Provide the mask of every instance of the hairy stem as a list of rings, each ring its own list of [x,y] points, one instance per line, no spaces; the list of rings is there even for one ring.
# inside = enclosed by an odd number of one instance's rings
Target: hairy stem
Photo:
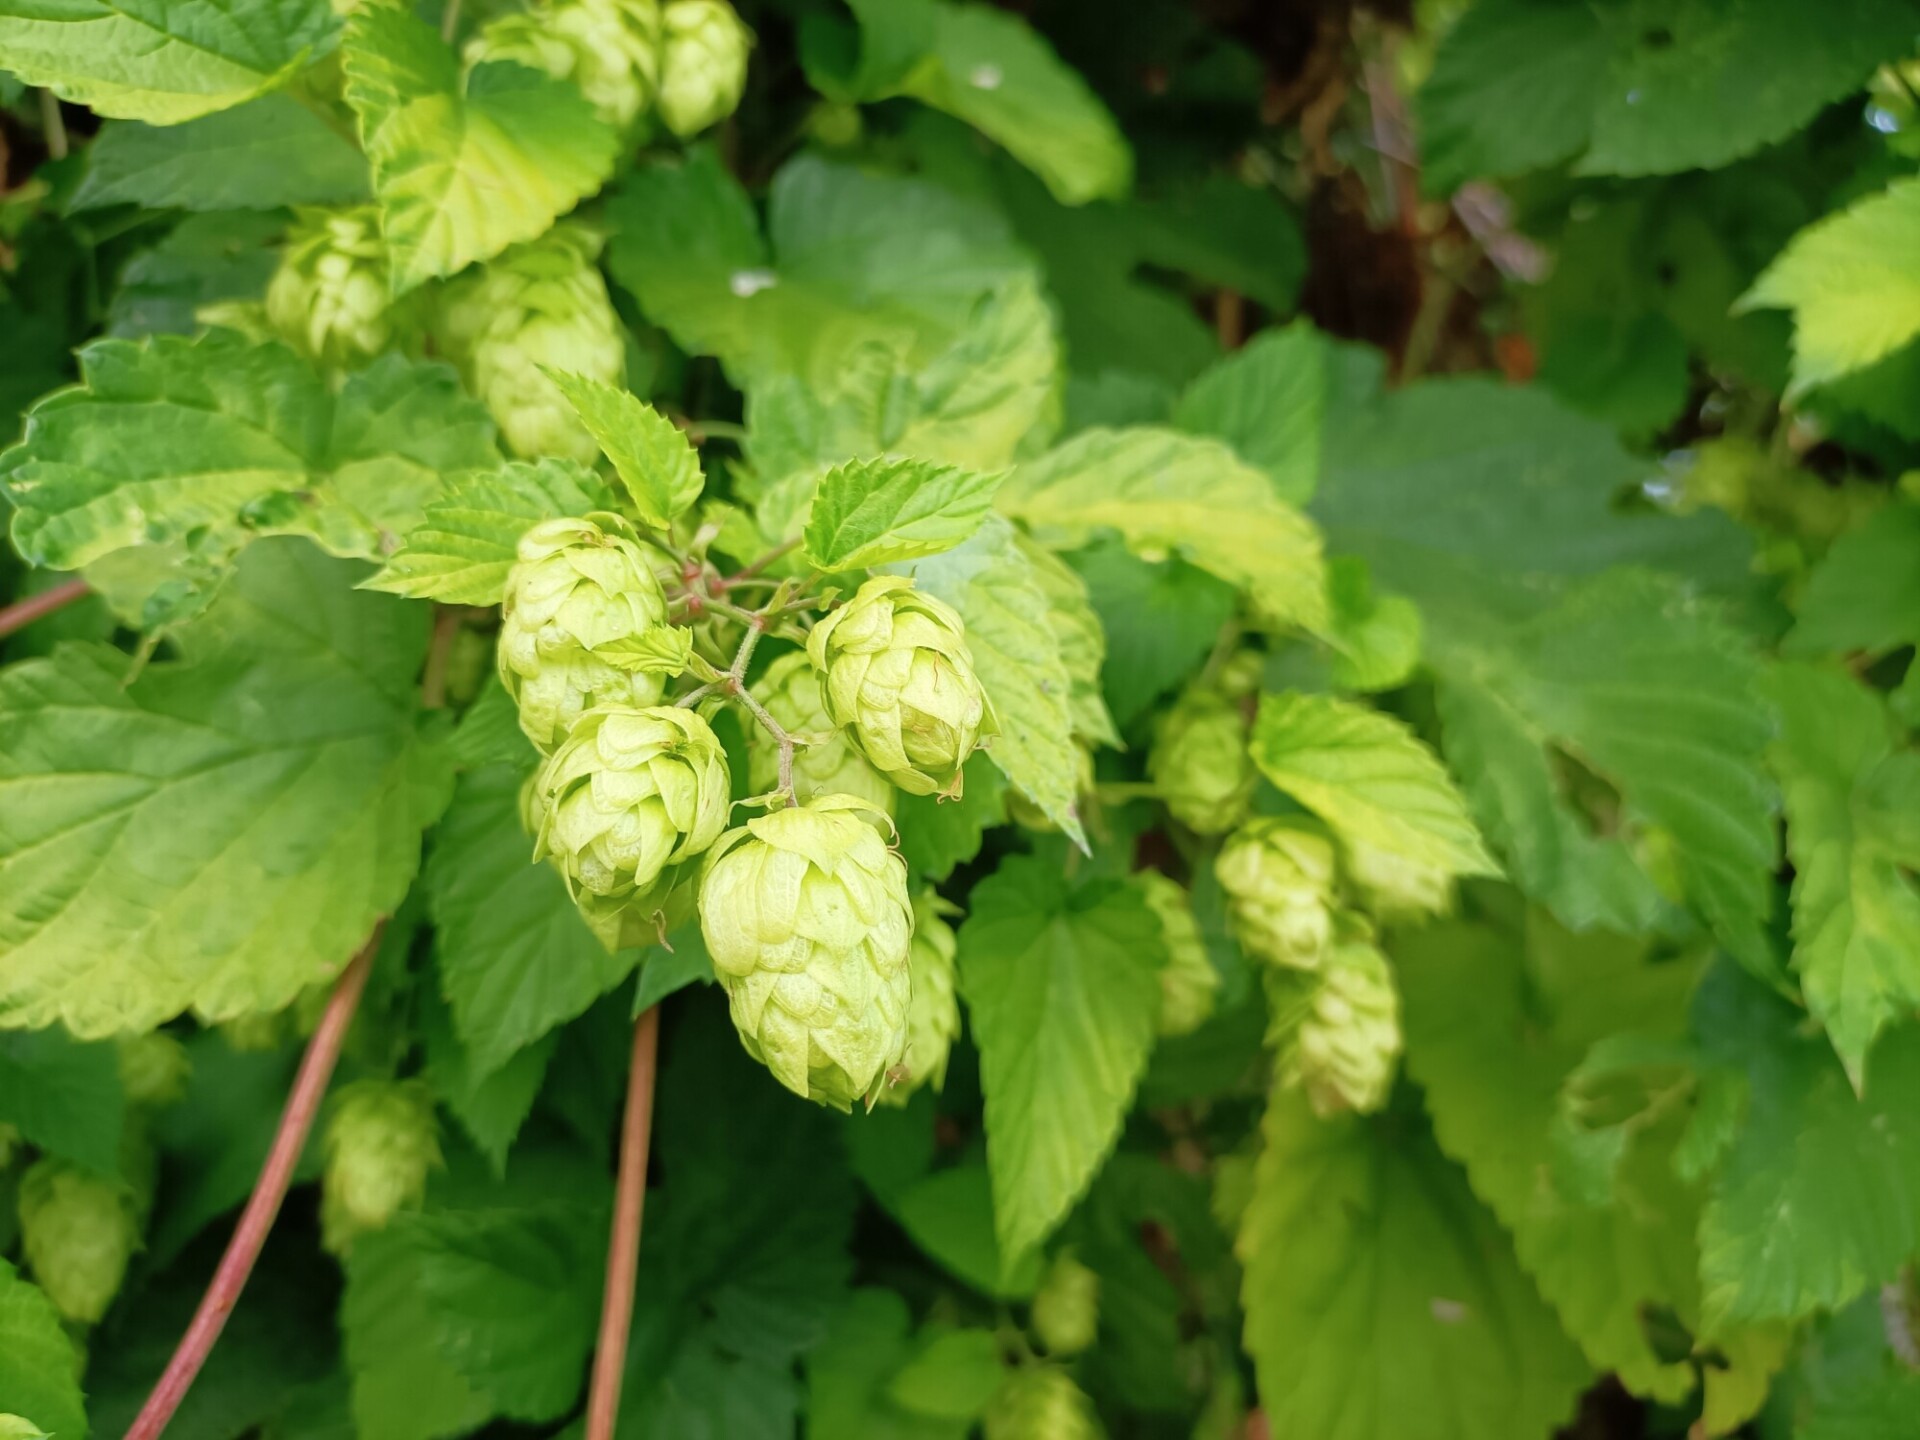
[[[458,29],[462,7],[462,0],[447,0],[442,16],[440,30],[442,39],[451,46]]]
[[[66,159],[69,153],[69,138],[60,109],[59,99],[50,90],[42,89],[39,93],[39,105],[44,136],[50,158],[57,161]]]
[[[449,664],[453,645],[461,629],[463,620],[461,611],[456,607],[437,606],[433,631],[420,683],[420,701],[423,709],[435,710],[445,707]]]
[[[613,1440],[629,1340],[643,1217],[655,1084],[659,1012],[656,1004],[642,1013],[635,1025],[631,1065],[623,1119],[614,1214],[608,1252],[604,1297],[587,1408],[586,1440]]]
[[[0,610],[0,640],[5,638],[35,621],[58,610],[90,593],[85,579],[75,578],[18,601]]]
[[[796,538],[785,542],[764,553],[735,574],[725,578],[729,584],[755,576],[767,567],[798,548],[801,542]]]
[[[239,1299],[279,1211],[326,1090],[385,930],[381,920],[338,980],[319,1025],[307,1047],[263,1168],[218,1268],[182,1340],[127,1435],[125,1440],[157,1440],[189,1390]]]

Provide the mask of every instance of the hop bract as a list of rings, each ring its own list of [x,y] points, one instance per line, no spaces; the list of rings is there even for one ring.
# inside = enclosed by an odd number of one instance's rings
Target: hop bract
[[[1221,979],[1210,959],[1185,889],[1166,875],[1150,870],[1137,873],[1133,878],[1160,922],[1169,959],[1160,972],[1161,1002],[1157,1028],[1161,1036],[1185,1035],[1199,1028],[1212,1014]]]
[[[424,1197],[429,1171],[442,1163],[431,1095],[421,1081],[366,1080],[343,1087],[333,1099],[333,1112],[326,1131],[321,1214],[323,1243],[337,1254],[344,1253],[359,1234],[383,1228],[399,1210],[416,1206]]]
[[[1026,1365],[1005,1377],[984,1416],[985,1440],[1102,1440],[1103,1431],[1091,1401],[1065,1370],[1052,1365]]]
[[[911,991],[909,948],[913,926],[905,863],[886,844],[865,801],[831,794],[756,818],[723,836],[714,848],[698,895],[701,925],[717,976],[728,993],[732,1018],[746,1049],[793,1092],[846,1111],[858,1100],[873,1101],[905,1051]]]
[[[795,651],[775,659],[752,692],[785,731],[811,737],[816,741],[796,750],[793,765],[794,795],[801,802],[822,794],[847,794],[863,799],[892,814],[898,795],[893,785],[873,767],[825,711],[819,674],[805,654]],[[779,746],[762,726],[754,725],[748,737],[749,787],[754,793],[770,793],[778,783]]]
[[[664,32],[658,112],[663,123],[677,136],[690,137],[723,119],[736,109],[744,90],[753,35],[725,0],[669,0],[664,11]]]
[[[827,714],[837,724],[847,726],[866,759],[895,786],[912,794],[930,794],[955,786],[961,766],[976,747],[985,718],[985,698],[974,671],[960,615],[942,601],[917,591],[906,577],[885,576],[869,579],[849,601],[826,616],[809,636],[808,654],[823,677],[822,693]]]
[[[1050,1355],[1073,1356],[1093,1346],[1098,1334],[1100,1280],[1098,1274],[1068,1252],[1055,1257],[1032,1301],[1031,1318],[1034,1332]]]
[[[1330,839],[1308,824],[1278,817],[1249,821],[1227,841],[1216,859],[1215,872],[1229,899],[1229,917],[1236,939],[1250,955],[1281,965],[1305,969],[1317,968],[1331,938],[1330,900],[1334,876],[1334,851]]]
[[[297,351],[323,365],[337,369],[351,368],[377,356],[394,339],[388,268],[377,208],[370,205],[343,210],[303,209],[298,212],[265,295],[266,316],[276,333]]]
[[[1257,652],[1243,650],[1230,658],[1212,680],[1190,685],[1159,720],[1148,762],[1148,773],[1173,817],[1198,834],[1223,834],[1245,818],[1259,778],[1247,744],[1251,721],[1248,699],[1257,685],[1261,658]]]
[[[623,382],[625,347],[622,330],[595,262],[597,246],[581,229],[562,225],[529,244],[519,246],[448,286],[441,300],[435,328],[445,352],[460,369],[469,389],[487,406],[511,451],[523,457],[554,456],[592,464],[600,450],[565,397],[538,367],[544,365],[617,386]]]
[[[605,123],[619,130],[630,126],[651,102],[658,87],[662,34],[661,8],[657,0],[557,0],[553,3],[493,19],[467,47],[463,56],[469,66],[496,60],[514,61],[576,85]]]
[[[879,1093],[880,1102],[903,1106],[914,1092],[929,1083],[936,1092],[943,1089],[951,1047],[962,1031],[955,981],[957,937],[944,916],[953,909],[929,891],[916,895],[913,905],[914,927],[909,951],[912,997],[908,1012],[906,1049],[895,1076]]]
[[[518,705],[521,727],[542,751],[551,751],[583,710],[608,702],[647,706],[662,698],[665,677],[610,656],[610,647],[668,623],[667,603],[646,548],[631,527],[617,516],[601,514],[583,519],[556,519],[538,523],[522,537],[504,591],[498,658],[501,680]]]
[[[80,1324],[94,1324],[103,1317],[121,1287],[129,1260],[140,1242],[141,1205],[131,1186],[50,1157],[40,1159],[24,1173],[17,1199],[22,1247],[37,1282],[63,1317]]]
[[[1372,943],[1353,941],[1335,945],[1321,968],[1290,1041],[1282,1053],[1282,1079],[1302,1087],[1316,1112],[1324,1117],[1347,1111],[1367,1113],[1381,1109],[1389,1096],[1402,1043],[1398,994],[1386,958]]]
[[[710,848],[727,825],[731,782],[725,750],[706,721],[692,710],[668,706],[638,708],[606,706],[583,713],[537,774],[532,802],[538,818],[535,858],[552,858],[595,928],[609,934],[622,911],[651,904],[664,873]]]

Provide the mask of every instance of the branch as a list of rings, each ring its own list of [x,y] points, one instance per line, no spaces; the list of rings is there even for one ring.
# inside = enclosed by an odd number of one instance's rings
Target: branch
[[[386,927],[383,919],[341,975],[319,1025],[307,1047],[263,1168],[223,1257],[189,1327],[124,1440],[157,1440],[187,1393],[237,1303],[276,1218],[320,1106]]]
[[[628,1349],[641,1235],[655,1085],[659,1011],[657,1003],[642,1013],[635,1026],[630,1075],[623,1120],[614,1216],[609,1244],[603,1305],[589,1392],[585,1440],[613,1440]]]
[[[23,599],[0,610],[0,639],[4,639],[35,621],[46,616],[87,595],[90,588],[84,579],[75,578]]]

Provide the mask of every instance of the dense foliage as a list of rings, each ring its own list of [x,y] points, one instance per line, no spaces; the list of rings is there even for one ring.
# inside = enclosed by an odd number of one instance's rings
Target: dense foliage
[[[591,1363],[647,1105],[654,1134],[617,1433],[627,1440],[1078,1440],[1103,1435],[1305,1440],[1894,1440],[1920,1433],[1920,396],[1920,12],[1910,0],[1030,0],[447,0],[0,0],[0,516],[0,1440],[124,1435],[186,1328],[278,1134],[293,1184],[237,1311],[167,1432],[183,1440],[586,1434]],[[295,1067],[338,1063],[304,1149]]]

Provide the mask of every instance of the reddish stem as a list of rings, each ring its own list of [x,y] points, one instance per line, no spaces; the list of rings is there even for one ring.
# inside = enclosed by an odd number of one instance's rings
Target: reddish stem
[[[7,637],[31,623],[85,596],[90,588],[84,579],[75,578],[23,599],[0,610],[0,639]]]
[[[604,1299],[588,1401],[585,1440],[613,1440],[628,1348],[639,1254],[654,1095],[658,1033],[658,1005],[645,1010],[635,1025],[631,1067],[623,1121],[614,1215],[608,1253]]]
[[[264,1166],[218,1268],[186,1333],[124,1440],[157,1440],[182,1402],[237,1303],[276,1218],[320,1106],[365,985],[386,924],[383,919],[341,975],[319,1025],[307,1047]]]

